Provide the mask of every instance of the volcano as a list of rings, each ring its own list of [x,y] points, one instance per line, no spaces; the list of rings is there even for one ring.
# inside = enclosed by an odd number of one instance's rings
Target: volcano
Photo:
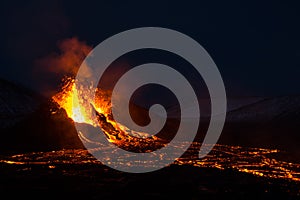
[[[169,166],[156,172],[139,176],[118,172],[103,165],[90,154],[84,147],[74,125],[74,120],[65,109],[51,98],[45,98],[33,92],[5,81],[1,81],[1,98],[3,102],[1,112],[3,126],[0,127],[2,133],[0,163],[2,169],[1,174],[0,188],[5,188],[2,192],[3,194],[18,189],[24,195],[33,195],[37,193],[50,196],[56,191],[69,197],[71,193],[75,197],[118,197],[112,191],[118,190],[120,193],[129,195],[128,191],[134,192],[137,188],[140,196],[149,197],[174,195],[174,191],[183,195],[187,190],[192,197],[200,197],[219,198],[225,195],[238,198],[250,197],[253,192],[262,198],[273,198],[277,196],[284,198],[297,199],[299,192],[299,167],[297,155],[289,152],[296,152],[297,146],[295,141],[299,137],[297,133],[299,96],[290,96],[247,100],[243,99],[236,105],[231,105],[231,109],[227,114],[227,120],[219,142],[207,157],[201,159],[197,157],[201,143],[195,141],[184,155]],[[97,120],[107,139],[125,150],[137,152],[150,151],[160,148],[167,142],[167,138],[153,137],[150,141],[126,136],[126,129],[121,130],[117,128],[109,113],[102,113],[95,109]],[[146,186],[157,185],[161,188],[155,188],[152,193],[140,185]],[[137,113],[148,112],[144,107],[135,106]],[[281,148],[261,148],[259,146],[276,146]],[[177,147],[181,148],[182,144],[178,142]],[[215,182],[210,180],[218,180],[217,187]],[[160,191],[157,195],[154,191]],[[171,107],[171,111],[175,110]]]
[[[1,80],[1,87],[0,100],[2,101],[0,126],[2,137],[0,148],[4,151],[22,151],[57,150],[67,148],[76,149],[84,148],[82,143],[74,126],[74,121],[65,109],[51,98],[48,99],[30,90],[7,81]],[[231,103],[223,132],[219,140],[219,144],[228,144],[241,145],[255,147],[260,146],[270,148],[277,148],[296,153],[299,149],[299,145],[294,142],[299,140],[299,129],[298,125],[300,121],[299,112],[300,114],[300,100],[299,96],[280,96],[282,97],[264,98],[240,98],[239,102],[236,98],[227,100]],[[104,131],[109,139],[116,138],[112,140],[120,144],[118,141],[126,140],[124,133],[125,129],[121,130],[116,129],[114,122],[109,120],[108,111],[105,116],[103,113],[97,112],[98,120],[107,131]],[[131,138],[132,143],[131,148],[140,151],[136,144],[138,144],[137,140]],[[168,141],[168,137],[154,138],[162,144]],[[135,106],[135,110],[141,110],[136,113],[147,112],[142,106]],[[170,112],[174,113],[174,108],[170,107]],[[202,135],[202,130],[197,134]],[[153,146],[159,147],[158,143]],[[147,145],[147,141],[143,146]]]
[[[1,118],[0,123],[1,135],[0,148],[2,152],[20,152],[29,151],[46,150],[66,148],[83,148],[83,145],[78,137],[72,120],[68,118],[67,113],[51,100],[23,87],[1,79],[0,84],[1,93],[0,91],[1,108],[0,112]]]

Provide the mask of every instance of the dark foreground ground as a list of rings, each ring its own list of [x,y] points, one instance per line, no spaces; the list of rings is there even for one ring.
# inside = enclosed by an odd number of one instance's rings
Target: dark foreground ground
[[[14,154],[32,152],[79,148],[84,148],[72,121],[65,112],[51,101],[41,100],[30,93],[8,83],[0,81],[0,94],[2,102],[0,108],[0,131],[1,135],[0,146],[0,179],[0,200],[5,199],[228,199],[300,199],[300,174],[299,155],[300,150],[298,142],[300,138],[299,130],[300,116],[300,96],[293,96],[273,98],[247,105],[227,113],[226,123],[219,141],[222,144],[275,149],[282,150],[283,154],[274,155],[269,149],[246,149],[222,145],[203,163],[196,166],[175,164],[155,172],[143,174],[131,174],[115,171],[98,163],[84,162],[74,162],[68,158],[55,163],[57,155],[50,157],[41,154],[39,158],[33,154],[27,159],[27,154],[21,158],[25,160],[34,160],[34,163],[27,162],[20,164],[12,162],[14,159],[1,158],[7,153]],[[263,173],[263,177],[251,174],[251,170],[256,173]],[[205,125],[202,132],[206,134]],[[225,169],[218,169],[219,165]],[[49,159],[53,163],[47,163]],[[299,181],[293,181],[293,177]],[[200,134],[200,138],[205,137]]]
[[[211,168],[201,168],[190,166],[171,165],[171,166],[155,172],[140,174],[131,174],[119,172],[99,164],[63,164],[54,166],[44,165],[15,165],[2,163],[0,173],[0,190],[2,198],[7,195],[9,198],[28,199],[176,199],[180,198],[187,199],[271,199],[300,199],[300,183],[286,180],[261,177],[257,177],[250,174],[240,173],[233,170],[222,170]]]

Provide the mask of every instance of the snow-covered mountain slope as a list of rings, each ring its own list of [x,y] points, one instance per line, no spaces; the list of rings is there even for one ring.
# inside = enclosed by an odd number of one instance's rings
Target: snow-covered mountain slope
[[[27,89],[4,80],[0,80],[0,128],[3,128],[11,126],[22,119],[29,114],[34,112],[38,107],[41,103],[42,99],[43,98],[38,95]]]
[[[253,104],[260,101],[264,99],[263,97],[230,97],[232,98],[227,98],[227,112],[232,112],[230,111],[236,110],[245,106]],[[210,103],[210,99],[204,99],[204,98],[199,100],[200,110],[200,115],[203,117],[209,117],[210,115],[210,107],[211,107]],[[195,107],[194,108],[195,103],[191,102],[190,105],[185,105],[181,108],[180,109],[184,110],[187,114],[182,118],[192,119],[196,117],[193,115]],[[171,107],[166,110],[170,113],[170,117],[175,116],[173,117],[179,116],[179,109],[175,106]]]
[[[300,96],[283,96],[279,97],[274,97],[265,99],[252,104],[247,105],[231,111],[227,112],[227,121],[232,122],[267,122],[275,120],[289,120],[290,117],[291,121],[300,116]]]

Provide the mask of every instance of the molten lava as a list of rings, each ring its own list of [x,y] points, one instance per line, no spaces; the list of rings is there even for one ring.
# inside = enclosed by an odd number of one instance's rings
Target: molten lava
[[[97,102],[92,98],[91,91],[87,88],[81,88],[79,91],[76,87],[75,80],[76,79],[69,77],[63,79],[63,85],[60,92],[52,97],[52,100],[58,104],[62,108],[65,110],[69,118],[71,118],[74,122],[90,124],[91,125],[96,126],[97,121],[90,118],[90,112],[93,112],[93,108],[99,113],[103,115],[108,119],[111,112],[111,106],[109,102],[108,95],[102,95],[106,92],[97,90],[97,96],[98,94]],[[83,101],[87,101],[93,106],[91,107],[86,105]],[[115,123],[113,120],[109,120],[110,123]]]
[[[63,79],[62,91],[52,97],[52,100],[58,104],[60,108],[63,108],[66,112],[69,118],[71,118],[74,122],[83,123],[89,124],[95,126],[99,125],[109,141],[115,144],[124,149],[137,152],[148,152],[160,148],[164,146],[166,142],[159,138],[155,136],[149,136],[149,134],[134,131],[113,120],[111,108],[112,107],[110,99],[111,92],[107,91],[103,91],[97,88],[95,92],[97,98],[93,99],[92,92],[89,88],[83,88],[79,87],[79,90],[76,86],[75,79],[69,77]],[[96,111],[97,118],[92,120],[90,113]],[[131,136],[136,135],[143,136],[142,138]],[[127,134],[130,132],[132,134]],[[91,105],[93,106],[86,106]]]
[[[68,116],[76,122],[83,123],[87,123],[93,125],[93,121],[91,121],[88,117],[86,109],[83,106],[82,108],[78,99],[78,93],[76,89],[75,83],[75,79],[69,78],[67,78],[63,80],[64,84],[62,88],[62,91],[51,98],[57,103],[58,103],[61,108],[65,109],[66,112]]]

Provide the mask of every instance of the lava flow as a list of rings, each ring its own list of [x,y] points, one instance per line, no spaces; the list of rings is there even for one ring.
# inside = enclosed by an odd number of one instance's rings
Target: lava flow
[[[137,152],[150,152],[164,146],[166,142],[159,138],[155,136],[150,136],[146,133],[138,132],[131,130],[125,126],[115,121],[112,116],[110,96],[111,96],[111,92],[101,90],[97,88],[95,92],[97,98],[93,99],[92,92],[90,88],[82,88],[78,89],[75,84],[75,79],[70,77],[63,79],[63,85],[60,92],[52,97],[52,100],[58,104],[60,108],[63,108],[66,112],[69,118],[78,123],[84,123],[89,124],[96,127],[98,124],[106,136],[109,142],[111,142],[126,150]],[[90,114],[92,112],[96,112],[96,119],[91,119]],[[90,103],[88,104],[84,103],[84,101]],[[138,136],[140,137],[134,137],[134,135]],[[132,134],[127,134],[130,132]],[[86,106],[91,105],[93,106]]]
[[[74,122],[85,123],[89,124],[94,125],[94,121],[88,117],[86,108],[81,106],[79,101],[78,98],[78,93],[75,84],[75,79],[69,77],[64,79],[63,78],[63,82],[62,91],[52,97],[53,101],[57,103],[59,106],[65,110],[69,118],[71,118]]]

